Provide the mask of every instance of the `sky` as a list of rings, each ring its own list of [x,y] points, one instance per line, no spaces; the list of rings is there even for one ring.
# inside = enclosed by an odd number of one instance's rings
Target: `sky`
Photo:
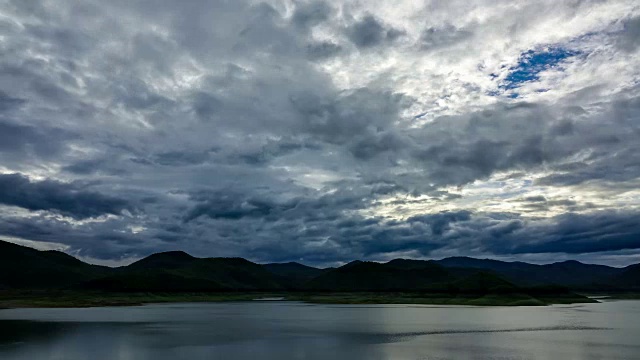
[[[144,1],[0,0],[0,239],[44,249],[59,249],[92,263],[118,266],[159,251],[182,250],[201,257],[243,257],[260,263],[296,261],[315,266],[335,266],[354,260],[386,261],[395,258],[429,259],[464,256],[545,263],[570,259],[619,266],[640,262],[640,6],[637,0],[460,1],[346,0],[335,1],[155,0]]]

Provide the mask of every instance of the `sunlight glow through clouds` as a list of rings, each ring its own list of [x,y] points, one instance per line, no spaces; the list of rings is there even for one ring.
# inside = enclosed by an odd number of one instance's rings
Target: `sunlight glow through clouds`
[[[538,173],[512,177],[508,174],[497,174],[485,181],[478,181],[462,187],[452,187],[440,189],[448,194],[442,197],[434,196],[420,196],[415,198],[406,196],[392,196],[378,200],[374,206],[360,212],[367,217],[382,217],[389,220],[403,220],[421,214],[432,214],[464,209],[482,213],[513,213],[532,218],[550,218],[567,212],[582,213],[605,209],[640,209],[640,188],[621,191],[603,188],[596,186],[582,185],[562,187],[536,185],[536,180],[549,174]]]

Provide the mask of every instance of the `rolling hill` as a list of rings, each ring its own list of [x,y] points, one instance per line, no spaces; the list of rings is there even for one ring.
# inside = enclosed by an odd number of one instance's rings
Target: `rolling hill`
[[[612,287],[612,279],[621,274],[623,269],[600,265],[586,264],[576,261],[566,261],[543,265],[539,265],[520,262],[509,262],[487,259],[478,259],[466,257],[453,257],[435,261],[436,263],[449,268],[468,268],[488,270],[495,273],[519,286],[557,285],[586,290],[593,289],[606,289]]]
[[[384,263],[355,261],[343,266],[320,275],[305,284],[305,289],[317,291],[368,291],[372,292],[387,291],[395,292],[410,291],[426,291],[465,292],[490,291],[495,288],[508,289],[516,289],[514,285],[494,274],[483,270],[462,270],[456,269],[450,270],[433,262],[399,259]]]
[[[183,252],[166,252],[151,255],[128,266],[116,269],[111,275],[82,284],[80,287],[113,291],[162,291],[166,292],[205,291],[259,291],[280,290],[284,289],[284,285],[271,273],[262,266],[241,258],[195,258]]]
[[[325,272],[333,269],[320,269],[308,266],[295,262],[289,262],[287,263],[276,263],[264,264],[263,267],[268,271],[280,278],[281,282],[290,286],[288,287],[300,287],[305,283]]]
[[[640,290],[640,264],[635,264],[622,269],[623,271],[618,275],[612,278],[612,284],[617,287],[627,289]]]
[[[40,251],[0,240],[0,291],[62,289],[93,290],[112,292],[230,292],[284,291],[357,292],[411,292],[513,292],[534,287],[557,285],[543,290],[553,292],[558,286],[581,290],[618,291],[640,291],[640,264],[619,268],[568,261],[544,265],[458,257],[432,261],[397,259],[385,263],[354,261],[338,268],[320,269],[293,262],[261,265],[241,258],[198,258],[179,251],[156,253],[124,267],[111,268],[87,264],[60,251]]]
[[[41,251],[7,242],[0,241],[0,288],[11,289],[39,289],[62,288],[101,277],[111,272],[110,268],[87,264],[69,255],[59,251]]]

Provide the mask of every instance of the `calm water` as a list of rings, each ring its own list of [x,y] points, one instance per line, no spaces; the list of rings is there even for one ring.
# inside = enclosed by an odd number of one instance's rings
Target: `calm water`
[[[239,359],[554,359],[640,359],[640,301],[613,301],[597,304],[538,307],[500,308],[414,306],[359,306],[313,305],[291,302],[269,302],[155,305],[140,307],[76,309],[26,309],[0,310],[0,360],[29,359],[94,360]]]

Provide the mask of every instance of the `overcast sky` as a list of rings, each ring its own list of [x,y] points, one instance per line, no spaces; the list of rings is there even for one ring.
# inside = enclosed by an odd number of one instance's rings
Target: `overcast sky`
[[[424,259],[461,255],[547,263],[569,259],[620,266],[640,261],[640,5],[637,0],[550,1],[252,1],[234,0],[180,1],[0,0],[0,238],[45,249],[60,249],[94,263],[120,265],[157,251],[184,250],[196,256],[241,256],[257,262],[297,261],[318,266],[338,265],[354,259],[382,261],[398,257]]]

